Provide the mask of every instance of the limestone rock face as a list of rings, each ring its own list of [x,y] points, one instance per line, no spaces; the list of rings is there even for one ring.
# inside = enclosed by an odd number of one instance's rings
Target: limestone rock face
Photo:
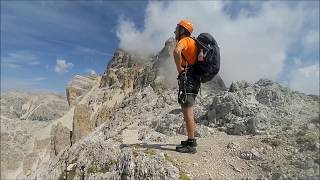
[[[72,145],[73,144],[83,137],[84,137],[90,133],[93,129],[95,127],[94,124],[90,121],[92,112],[92,109],[88,106],[86,105],[80,104],[75,107],[75,109],[73,119],[72,141]]]
[[[151,177],[154,179],[166,179],[170,180],[178,179],[179,177],[178,169],[168,162],[166,162],[165,157],[158,155],[153,156],[143,155],[146,153],[137,152],[133,152],[129,149],[125,149],[121,155],[118,159],[114,172],[110,172],[113,174],[113,178],[130,179],[143,179],[147,177]],[[120,176],[118,172],[122,173]]]
[[[74,105],[79,101],[79,97],[88,92],[94,85],[98,83],[99,79],[100,78],[96,75],[76,75],[69,84],[67,88],[66,89],[67,98],[69,105]]]
[[[148,78],[144,78],[145,74],[145,68],[149,66],[142,63],[144,62],[151,61],[143,57],[140,57],[128,54],[127,52],[119,49],[115,52],[114,56],[110,62],[101,79],[100,86],[101,87],[119,88],[125,92],[126,94],[130,92],[134,89],[139,87],[143,87],[146,82]]]
[[[23,166],[23,173],[26,174],[30,171],[31,171],[33,164],[35,164],[35,160],[36,161],[38,157],[38,153],[36,152],[32,152],[29,154],[24,158],[23,164],[22,168]]]
[[[60,121],[57,125],[53,125],[51,131],[51,150],[54,155],[56,155],[58,154],[67,147],[71,145],[70,138],[70,129],[67,129],[69,128],[63,126],[61,122]]]
[[[15,171],[21,169],[26,173],[31,168],[32,164],[30,164],[35,162],[34,159],[29,161],[26,159],[31,159],[29,155],[33,150],[35,136],[34,136],[33,132],[46,127],[49,123],[45,121],[24,121],[17,119],[7,119],[1,118],[1,174],[4,179],[15,179],[16,175]],[[40,148],[49,146],[49,142],[47,142]],[[41,145],[39,144],[36,146],[38,147]]]
[[[291,91],[287,88],[283,87],[276,83],[269,80],[262,79],[254,84],[242,81],[232,83],[228,92],[224,92],[219,94],[215,97],[208,113],[208,117],[209,121],[220,126],[224,126],[227,133],[236,135],[261,133],[263,131],[269,133],[279,132],[283,128],[289,126],[293,123],[292,119],[302,118],[301,115],[305,118],[310,119],[318,111],[315,102],[312,97],[296,92]]]
[[[113,109],[110,107],[106,105],[103,105],[99,107],[98,113],[96,113],[96,118],[95,116],[96,121],[95,123],[95,127],[99,126],[103,123],[108,121],[110,118],[110,117],[112,114]]]
[[[16,179],[17,171],[21,170],[26,173],[31,167],[32,163],[36,162],[34,158],[38,153],[28,156],[32,151],[33,153],[34,139],[39,138],[33,133],[45,128],[49,124],[62,116],[68,109],[68,105],[66,99],[61,95],[48,92],[36,92],[38,93],[23,91],[10,91],[1,95],[1,176],[5,179]],[[49,142],[43,144],[43,146],[49,147]]]
[[[38,139],[36,138],[33,145],[33,151],[41,150],[44,149],[48,148],[51,141],[51,139],[49,138],[42,139]]]
[[[72,128],[72,125],[70,123],[72,120],[74,110],[73,106],[64,116],[59,119],[48,124],[44,127],[36,129],[33,133],[34,139],[35,140],[30,142],[33,143],[33,147],[32,151],[26,151],[26,155],[23,159],[22,167],[22,171],[18,171],[18,176],[17,173],[15,179],[25,179],[24,176],[28,176],[35,172],[45,164],[50,164],[49,159],[58,155],[59,153],[64,152],[65,149],[70,147],[71,143],[70,137],[71,137],[69,128]]]
[[[161,89],[166,88],[164,89],[171,88],[177,88],[177,79],[176,81],[177,74],[176,67],[174,62],[173,53],[176,43],[175,39],[174,38],[170,38],[165,42],[165,46],[162,49],[154,58],[154,62],[152,66],[153,75],[154,79],[153,83],[151,84],[154,89]]]
[[[49,157],[48,155],[50,150],[50,138],[47,138],[43,139],[39,139],[41,140],[35,139],[33,146],[33,150],[24,157],[22,165],[22,172],[19,174],[24,175],[30,175],[33,171],[37,171],[35,170],[41,167],[38,166],[41,164],[42,160],[46,158],[46,156]],[[19,179],[19,177],[16,178]]]
[[[201,92],[205,97],[210,96],[214,96],[221,91],[225,90],[227,89],[224,82],[219,74],[217,74],[212,80],[206,83],[201,84]]]
[[[175,68],[173,53],[176,43],[175,39],[173,38],[169,38],[165,43],[165,45],[155,58],[156,58],[156,60],[154,64],[153,69],[156,69],[157,75],[160,75],[161,73],[161,68],[163,67],[167,67],[173,65],[174,67],[173,69],[175,69]],[[166,70],[164,69],[162,69],[162,70]]]

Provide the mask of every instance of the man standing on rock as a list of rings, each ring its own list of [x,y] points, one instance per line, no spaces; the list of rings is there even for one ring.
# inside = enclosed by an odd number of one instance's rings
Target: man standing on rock
[[[177,42],[176,46],[174,50],[174,58],[177,70],[179,74],[178,77],[179,92],[178,95],[178,101],[182,108],[183,113],[187,131],[188,139],[185,141],[181,141],[181,144],[176,147],[176,151],[184,153],[196,153],[196,149],[197,143],[195,137],[195,124],[193,110],[193,106],[200,87],[200,77],[196,76],[194,70],[193,65],[197,62],[198,52],[195,40],[190,37],[193,30],[193,26],[191,22],[187,20],[181,20],[177,25],[175,31],[175,38]]]

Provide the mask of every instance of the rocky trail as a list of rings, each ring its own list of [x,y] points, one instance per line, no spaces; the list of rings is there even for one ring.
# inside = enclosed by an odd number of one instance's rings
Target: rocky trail
[[[185,154],[176,152],[175,147],[181,140],[185,140],[186,136],[179,134],[175,136],[167,136],[163,140],[151,142],[146,142],[139,140],[139,133],[144,129],[136,125],[131,125],[122,131],[120,138],[122,143],[119,148],[129,147],[134,151],[139,151],[150,156],[157,154],[163,155],[167,161],[169,161],[179,169],[179,179],[194,179],[258,179],[260,178],[275,179],[299,177],[299,173],[295,171],[290,157],[299,150],[295,149],[293,153],[288,152],[288,150],[296,148],[287,141],[278,139],[273,135],[251,135],[239,136],[229,135],[216,129],[209,137],[198,137],[197,153],[193,154]],[[315,171],[319,171],[317,164],[308,162],[315,165],[310,165]],[[155,137],[156,132],[153,132]]]
[[[259,148],[265,146],[263,143],[257,143],[258,137],[248,136],[230,136],[223,132],[217,132],[212,135],[212,137],[202,138],[198,138],[197,154],[185,154],[176,152],[175,148],[178,143],[186,138],[186,136],[181,135],[170,137],[164,142],[154,143],[144,143],[138,140],[137,130],[125,130],[123,133],[123,146],[133,147],[141,150],[148,154],[164,154],[165,158],[179,168],[181,177],[191,177],[194,179],[236,179],[235,177],[243,176],[252,177],[257,177],[261,169],[257,168],[253,165],[251,160],[245,161],[235,154],[238,152],[247,150],[249,153],[252,148]]]

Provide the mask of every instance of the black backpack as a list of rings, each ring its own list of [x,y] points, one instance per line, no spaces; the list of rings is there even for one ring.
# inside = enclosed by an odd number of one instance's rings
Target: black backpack
[[[211,80],[219,72],[220,68],[220,51],[217,43],[213,37],[208,33],[202,33],[194,40],[196,40],[198,49],[198,53],[202,48],[205,58],[204,56],[204,61],[197,61],[195,65],[195,69],[196,73],[200,76],[201,83],[205,83]]]

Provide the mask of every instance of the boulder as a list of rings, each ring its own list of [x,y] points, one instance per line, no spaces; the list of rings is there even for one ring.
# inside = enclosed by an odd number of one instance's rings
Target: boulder
[[[82,104],[80,104],[75,107],[73,119],[73,125],[71,141],[72,143],[73,144],[83,137],[87,136],[95,127],[94,123],[93,123],[90,121],[92,112],[92,108],[89,107],[89,106]]]
[[[61,122],[58,122],[57,125],[53,125],[51,131],[51,151],[53,155],[57,155],[67,147],[68,147],[71,145],[70,138],[70,129],[66,128],[68,127],[63,126]]]
[[[67,99],[70,107],[70,105],[74,105],[78,102],[79,102],[81,96],[89,91],[93,86],[99,82],[99,76],[92,74],[90,75],[76,75],[69,83],[66,89],[66,90]]]

